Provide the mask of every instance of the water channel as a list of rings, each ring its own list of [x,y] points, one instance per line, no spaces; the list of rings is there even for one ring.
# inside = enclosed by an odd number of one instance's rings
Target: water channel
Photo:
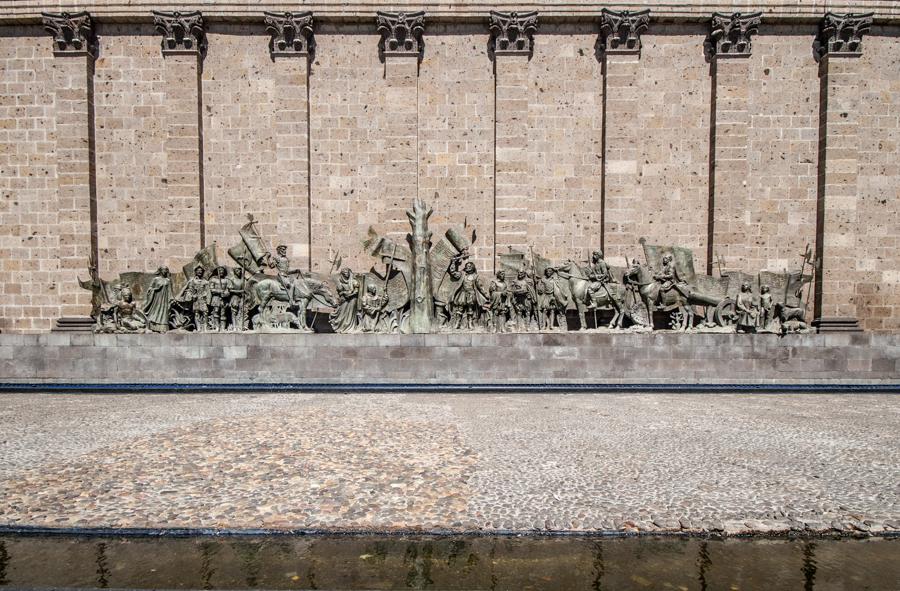
[[[138,537],[54,536],[0,536],[0,588],[239,589],[348,589],[587,590],[660,589],[685,590],[900,590],[900,538],[844,539],[715,539],[660,537],[597,538],[577,537],[412,537],[390,536]]]

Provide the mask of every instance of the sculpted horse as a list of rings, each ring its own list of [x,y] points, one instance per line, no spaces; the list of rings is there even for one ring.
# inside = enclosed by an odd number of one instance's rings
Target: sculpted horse
[[[677,312],[677,326],[673,326],[676,330],[684,331],[693,326],[694,312],[688,297],[676,288],[663,291],[660,284],[654,277],[651,269],[643,265],[633,265],[624,275],[631,284],[637,286],[640,297],[647,310],[649,321],[652,329],[653,312],[658,308],[662,311]]]
[[[329,307],[335,308],[338,304],[337,298],[325,283],[309,277],[299,278],[293,277],[292,291],[291,298],[279,279],[263,275],[252,287],[252,293],[259,305],[259,312],[264,314],[272,300],[287,303],[294,301],[288,308],[295,313],[300,330],[311,330],[306,324],[306,310],[311,301],[315,299]]]
[[[611,328],[621,328],[625,315],[624,311],[625,303],[625,286],[619,283],[606,283],[596,294],[590,294],[591,280],[587,278],[582,268],[573,261],[568,261],[563,265],[558,267],[560,275],[568,280],[569,288],[579,316],[581,331],[586,328],[585,312],[588,308],[604,310],[611,310],[615,313],[607,327]]]

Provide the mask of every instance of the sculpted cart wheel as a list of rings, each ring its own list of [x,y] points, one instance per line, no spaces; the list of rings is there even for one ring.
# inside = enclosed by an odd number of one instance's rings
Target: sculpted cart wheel
[[[726,327],[734,325],[737,317],[734,301],[726,297],[717,304],[714,313],[714,320],[718,326]]]

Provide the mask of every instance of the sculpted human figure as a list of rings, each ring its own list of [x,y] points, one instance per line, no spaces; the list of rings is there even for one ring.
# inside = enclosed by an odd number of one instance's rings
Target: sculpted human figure
[[[96,265],[92,256],[88,261],[88,267],[90,279],[89,281],[78,280],[81,288],[91,291],[91,311],[90,316],[96,322],[101,320],[102,307],[105,301],[104,287]]]
[[[219,266],[214,269],[209,282],[210,299],[209,306],[209,328],[215,331],[220,331],[225,330],[226,324],[226,302],[229,292],[229,282],[227,278],[227,269],[223,266]]]
[[[753,297],[749,283],[746,282],[741,285],[740,292],[737,296],[735,302],[735,308],[737,313],[736,332],[755,332],[758,313],[758,309]]]
[[[294,298],[294,281],[291,275],[290,261],[287,255],[287,245],[277,245],[275,255],[269,255],[269,266],[275,269],[280,283],[287,293],[288,302],[292,308],[295,305]]]
[[[665,254],[662,259],[662,266],[659,273],[654,274],[654,279],[660,283],[660,295],[673,289],[675,289],[686,297],[689,297],[690,291],[686,283],[681,280],[671,254]]]
[[[115,328],[117,332],[143,332],[146,324],[144,316],[133,299],[133,295],[130,286],[126,285],[122,287],[120,299],[115,306],[113,310],[113,316]]]
[[[767,329],[773,320],[773,299],[768,285],[762,285],[760,288],[758,326],[761,329]]]
[[[233,269],[232,276],[228,282],[228,305],[230,309],[231,326],[229,327],[234,331],[243,331],[248,329],[248,319],[246,301],[246,281],[244,278],[244,271],[240,266]]]
[[[602,251],[598,249],[592,253],[591,260],[587,269],[587,277],[590,282],[588,290],[591,305],[596,307],[600,294],[605,294],[605,290],[604,285],[614,281],[610,272],[609,267],[604,258]]]
[[[466,263],[461,273],[459,269],[459,260],[449,268],[448,274],[455,281],[461,281],[451,299],[456,315],[456,322],[455,329],[460,330],[463,320],[467,330],[473,330],[482,310],[486,309],[489,299],[482,286],[474,263],[470,261]]]
[[[492,329],[501,332],[506,332],[508,323],[511,315],[511,306],[509,286],[506,281],[505,272],[502,270],[498,270],[489,287],[490,308],[492,325]]]
[[[551,330],[556,327],[564,328],[565,314],[568,299],[564,294],[557,280],[557,270],[552,267],[547,267],[544,272],[544,276],[537,285],[537,292],[540,311],[543,315],[544,327]]]
[[[536,308],[537,302],[537,297],[535,289],[535,283],[525,270],[518,270],[516,279],[510,282],[510,289],[512,300],[512,311],[515,317],[516,326],[518,331],[523,331],[528,329],[532,321],[537,322]]]
[[[343,268],[336,283],[336,288],[339,304],[330,315],[329,320],[334,331],[340,333],[352,332],[357,326],[357,302],[359,291],[359,281],[349,268]]]
[[[144,302],[143,312],[146,317],[147,327],[154,332],[166,332],[169,328],[171,309],[173,298],[169,268],[162,266],[157,269],[155,276],[147,289]]]
[[[211,297],[209,285],[209,281],[204,278],[205,274],[205,270],[202,266],[198,266],[195,270],[194,277],[190,278],[177,298],[178,302],[188,305],[191,312],[195,330],[204,333],[207,329],[208,314]]]
[[[377,286],[373,283],[366,284],[366,292],[363,297],[361,304],[361,322],[360,327],[363,332],[375,332],[379,330],[384,309],[388,300],[379,293]]]

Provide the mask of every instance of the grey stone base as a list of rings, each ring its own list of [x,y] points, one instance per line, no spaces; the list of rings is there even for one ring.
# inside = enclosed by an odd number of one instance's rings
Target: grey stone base
[[[60,332],[34,335],[0,334],[0,383],[112,384],[263,384],[267,383],[378,384],[581,384],[900,384],[900,335],[863,333],[806,334],[783,337],[767,334],[607,334],[589,333],[523,334],[346,335],[334,334],[173,334],[111,335]]]

